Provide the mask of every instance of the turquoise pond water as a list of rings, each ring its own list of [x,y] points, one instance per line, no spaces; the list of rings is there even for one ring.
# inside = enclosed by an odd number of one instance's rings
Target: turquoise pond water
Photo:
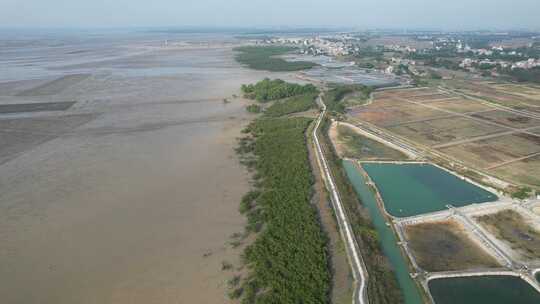
[[[517,277],[507,276],[482,276],[480,277],[468,277],[441,279],[431,280],[428,285],[433,298],[437,304],[515,304],[540,304],[540,294],[529,284],[525,281]]]
[[[421,295],[414,281],[410,276],[407,262],[401,253],[400,249],[397,244],[397,239],[391,227],[387,227],[384,215],[378,207],[374,194],[366,184],[364,178],[359,172],[353,163],[349,161],[344,161],[343,164],[346,171],[347,175],[364,206],[368,211],[372,222],[378,234],[380,244],[384,253],[387,257],[396,275],[399,286],[403,293],[406,304],[418,304],[422,303]]]
[[[362,166],[376,185],[383,199],[386,211],[393,216],[404,217],[443,210],[447,204],[459,207],[475,203],[496,201],[498,197],[494,194],[464,180],[435,166],[427,164],[401,164],[379,163],[363,163]]]
[[[483,276],[479,277],[468,277],[431,280],[429,284],[430,293],[437,304],[536,304],[540,304],[540,294],[531,285],[517,277],[507,276]],[[398,240],[393,231],[386,223],[385,217],[378,206],[373,191],[366,185],[366,181],[353,162],[344,161],[343,165],[349,178],[363,205],[368,211],[374,226],[378,233],[379,241],[385,255],[388,259],[395,274],[406,304],[416,304],[423,303],[419,287],[409,275],[408,262],[402,254],[398,244]],[[540,281],[540,272],[537,277]]]

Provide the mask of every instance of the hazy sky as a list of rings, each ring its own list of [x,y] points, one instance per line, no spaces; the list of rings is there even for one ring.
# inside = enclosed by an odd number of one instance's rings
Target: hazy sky
[[[398,27],[417,28],[446,28],[465,29],[488,28],[531,28],[540,29],[540,0],[128,0],[127,0],[0,0],[0,27],[113,27],[136,26],[289,26],[316,26],[320,25],[394,28]]]

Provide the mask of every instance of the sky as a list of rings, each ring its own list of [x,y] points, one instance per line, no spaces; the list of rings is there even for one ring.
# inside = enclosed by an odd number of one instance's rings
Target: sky
[[[310,27],[323,26],[369,28],[477,29],[540,29],[540,0],[125,0],[0,0],[0,27],[140,27],[157,26],[252,27],[281,26],[297,26]]]

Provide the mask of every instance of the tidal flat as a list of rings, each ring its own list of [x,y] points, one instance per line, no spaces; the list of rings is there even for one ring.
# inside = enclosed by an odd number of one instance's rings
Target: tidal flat
[[[244,109],[246,104],[241,98],[233,98],[241,84],[255,82],[267,76],[287,79],[290,75],[250,71],[234,61],[233,47],[238,43],[231,37],[150,33],[124,34],[96,33],[89,38],[62,33],[42,36],[11,35],[0,37],[5,48],[0,64],[6,68],[0,77],[0,103],[10,109],[31,109],[35,111],[0,113],[0,295],[3,303],[101,303],[228,303],[226,282],[232,273],[221,269],[223,261],[236,264],[242,246],[232,249],[230,236],[243,231],[245,219],[238,212],[239,199],[248,189],[248,175],[238,162],[234,149],[241,130],[252,118]],[[38,104],[75,101],[70,107],[49,109]]]

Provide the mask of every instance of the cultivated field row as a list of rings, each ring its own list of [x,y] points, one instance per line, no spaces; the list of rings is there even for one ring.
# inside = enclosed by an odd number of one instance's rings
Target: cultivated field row
[[[374,93],[374,102],[368,105],[352,108],[348,113],[352,121],[367,123],[405,140],[421,150],[433,151],[458,160],[471,167],[502,178],[514,184],[523,184],[540,188],[540,177],[536,173],[540,170],[540,113],[522,112],[508,105],[501,106],[500,104],[435,88],[419,88],[421,89],[387,90]]]

